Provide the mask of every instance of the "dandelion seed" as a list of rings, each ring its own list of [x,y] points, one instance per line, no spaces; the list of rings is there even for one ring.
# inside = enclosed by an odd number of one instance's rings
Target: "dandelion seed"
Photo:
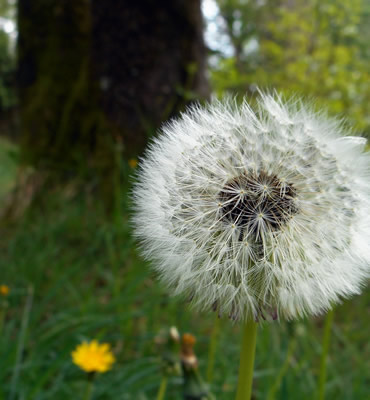
[[[103,373],[111,369],[116,359],[110,349],[110,345],[106,343],[99,344],[95,339],[90,342],[84,342],[78,346],[72,353],[72,357],[73,363],[79,367],[83,370],[88,373],[95,373],[93,372]]]
[[[136,236],[140,239],[145,256],[152,260],[163,281],[177,294],[186,294],[197,309],[212,310],[236,320],[260,319],[293,318],[308,314],[320,314],[345,297],[359,293],[365,280],[369,276],[370,252],[370,155],[363,152],[365,139],[349,136],[342,123],[315,112],[298,100],[284,103],[280,97],[262,94],[254,112],[245,100],[240,107],[233,100],[215,101],[204,108],[196,106],[163,127],[163,133],[151,146],[141,167],[138,182],[134,189],[135,212],[134,220]]]

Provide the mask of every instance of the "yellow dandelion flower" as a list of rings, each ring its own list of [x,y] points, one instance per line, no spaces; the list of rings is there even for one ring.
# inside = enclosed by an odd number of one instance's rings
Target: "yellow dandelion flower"
[[[0,295],[5,296],[7,296],[9,294],[10,290],[10,288],[6,285],[0,285]]]
[[[138,160],[134,158],[130,158],[132,159],[128,160],[128,163],[131,168],[136,168],[138,164]]]
[[[110,345],[106,343],[99,344],[95,339],[90,342],[84,342],[76,347],[76,349],[71,353],[72,357],[73,363],[88,373],[95,372],[103,373],[111,369],[112,365],[115,361],[115,358],[113,354],[110,349]]]

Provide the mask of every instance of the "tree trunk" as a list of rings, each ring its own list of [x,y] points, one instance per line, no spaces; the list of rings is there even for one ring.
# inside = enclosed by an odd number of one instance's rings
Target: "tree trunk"
[[[21,152],[23,160],[35,166],[73,174],[76,169],[85,166],[106,170],[114,164],[117,144],[123,149],[124,154],[131,157],[141,152],[149,136],[160,126],[161,122],[174,115],[193,99],[207,96],[208,88],[205,76],[205,50],[202,33],[202,20],[199,0],[135,0],[63,0],[18,0],[18,13],[19,33],[18,52],[21,113]]]
[[[95,76],[100,83],[101,90],[101,105],[113,128],[122,139],[125,152],[129,155],[134,155],[142,150],[148,138],[162,122],[175,114],[194,98],[205,97],[209,94],[205,74],[205,50],[203,40],[203,26],[199,0],[144,0],[128,1],[106,0],[102,1],[96,0],[92,4],[93,26],[93,64]]]
[[[66,0],[62,1],[38,0],[18,0],[18,25],[19,29],[18,52],[18,75],[21,115],[21,147],[23,160],[39,168],[69,173],[73,173],[76,164],[81,165],[86,161],[86,155],[91,154],[95,151],[103,133],[103,115],[98,106],[98,92],[91,77],[90,68],[90,42],[91,22],[89,0]]]

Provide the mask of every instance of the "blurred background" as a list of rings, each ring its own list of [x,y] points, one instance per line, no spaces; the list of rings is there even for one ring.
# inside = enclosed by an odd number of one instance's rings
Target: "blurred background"
[[[99,376],[94,387],[94,399],[154,399],[161,381],[161,362],[163,351],[157,338],[162,330],[176,325],[181,333],[190,332],[197,337],[196,348],[200,373],[206,375],[210,336],[215,316],[193,313],[183,299],[170,298],[147,264],[138,255],[130,229],[130,190],[143,150],[163,122],[177,115],[190,104],[228,93],[253,98],[259,88],[299,95],[314,100],[317,108],[344,119],[361,135],[370,138],[370,0],[137,0],[133,2],[121,0],[0,0],[0,284],[5,289],[0,292],[0,400],[82,398],[87,376],[72,363],[71,352],[83,340],[97,339],[111,344],[116,360],[112,370]],[[262,325],[258,337],[254,389],[254,399],[315,399],[323,329],[322,317],[289,323],[285,322]],[[336,309],[328,366],[327,399],[370,399],[369,292],[345,302]],[[222,319],[211,389],[217,399],[233,399],[237,379],[239,343],[239,327]],[[170,377],[166,399],[183,399],[182,379]]]

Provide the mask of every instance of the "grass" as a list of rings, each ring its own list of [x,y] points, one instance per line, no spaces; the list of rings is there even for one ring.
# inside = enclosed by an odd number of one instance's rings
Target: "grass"
[[[5,195],[13,188],[15,180],[16,168],[17,166],[15,162],[16,152],[16,147],[12,143],[7,140],[0,137],[0,205]]]
[[[192,332],[197,338],[196,350],[202,374],[206,375],[208,347],[214,315],[194,314],[183,300],[170,298],[149,267],[138,255],[129,229],[126,191],[121,193],[122,213],[120,223],[108,220],[99,201],[87,193],[79,193],[71,196],[62,191],[47,193],[41,201],[13,224],[8,224],[1,227],[0,255],[1,281],[11,288],[5,322],[0,338],[0,400],[58,400],[82,398],[86,384],[86,375],[71,363],[71,352],[82,340],[95,338],[112,344],[117,361],[112,370],[97,377],[93,400],[146,400],[154,399],[160,384],[160,355],[154,339],[162,329],[176,325],[181,332]],[[291,323],[283,322],[263,325],[258,331],[255,370],[254,393],[257,400],[266,399],[278,377],[278,388],[274,388],[275,400],[310,400],[315,398],[323,329],[323,319],[307,319]],[[329,359],[326,389],[327,399],[356,400],[370,398],[370,390],[366,380],[370,366],[367,313],[370,297],[368,292],[347,301],[336,309]],[[218,400],[234,400],[239,360],[240,331],[238,326],[222,319],[212,389]],[[12,188],[16,166],[9,156],[9,146],[0,140],[0,161],[5,160],[0,178],[0,188]],[[181,378],[170,378],[165,399],[181,400]]]

